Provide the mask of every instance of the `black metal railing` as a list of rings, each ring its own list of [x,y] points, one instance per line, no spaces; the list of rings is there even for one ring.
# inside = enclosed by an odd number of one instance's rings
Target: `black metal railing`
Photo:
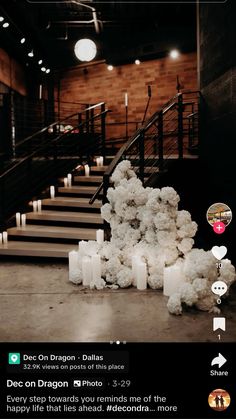
[[[96,200],[103,190],[103,202],[106,202],[106,197],[111,175],[121,160],[126,159],[130,160],[133,169],[141,180],[147,185],[152,183],[157,174],[164,170],[171,156],[182,159],[189,146],[193,142],[192,119],[194,114],[196,119],[198,117],[201,97],[199,91],[185,91],[187,92],[177,94],[157,112],[140,128],[136,132],[120,149],[104,174],[103,181],[90,201],[91,205]],[[194,142],[197,142],[197,136],[194,130]]]
[[[0,176],[0,223],[1,227],[5,226],[6,220],[22,203],[32,198],[35,193],[42,190],[43,187],[47,186],[49,181],[55,180],[65,172],[75,168],[77,164],[81,164],[89,162],[93,157],[93,155],[102,155],[105,159],[106,151],[105,131],[106,116],[108,112],[105,106],[103,102],[87,108],[83,111],[70,116],[63,121],[67,123],[67,129],[60,133],[60,125],[57,121],[17,144],[16,151],[16,157],[12,163]],[[68,122],[70,121],[70,128]]]

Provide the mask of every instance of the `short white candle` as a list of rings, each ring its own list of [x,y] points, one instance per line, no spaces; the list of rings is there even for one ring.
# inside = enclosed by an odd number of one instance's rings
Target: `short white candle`
[[[125,107],[128,107],[128,94],[126,91],[125,96]]]
[[[87,176],[87,178],[90,174],[90,169],[89,165],[86,164],[84,167],[85,171],[85,176]]]
[[[69,280],[71,280],[73,282],[79,281],[79,265],[78,252],[74,250],[70,252],[69,253]]]
[[[72,174],[69,173],[67,176],[68,182],[68,187],[71,188],[72,184]]]
[[[166,296],[170,296],[178,291],[181,285],[185,283],[185,278],[182,267],[182,264],[177,264],[164,268],[163,289],[163,294]]]
[[[140,261],[140,257],[136,255],[133,255],[132,258],[132,271],[133,285],[136,286],[137,286],[137,268],[138,264]]]
[[[25,228],[26,226],[26,214],[22,214],[21,217],[22,228]]]
[[[42,210],[42,201],[40,200],[37,201],[38,207],[38,212],[41,212]]]
[[[83,285],[86,286],[90,286],[90,284],[92,280],[92,265],[91,258],[87,256],[84,256],[82,259],[82,271]]]
[[[18,211],[16,214],[16,224],[17,228],[21,227],[21,215]]]
[[[38,205],[37,201],[33,201],[33,212],[37,212],[38,208]]]
[[[98,244],[102,244],[104,241],[104,230],[100,229],[99,228],[96,232],[96,240]]]
[[[0,233],[0,246],[3,242],[3,240],[2,233]]]
[[[8,242],[8,234],[5,230],[2,234],[3,243],[5,246]]]
[[[68,186],[68,178],[64,178],[64,187],[67,188]]]
[[[78,248],[79,256],[82,261],[83,257],[87,255],[87,250],[88,242],[83,240],[78,243]]]
[[[137,265],[137,289],[140,290],[145,290],[147,287],[147,268],[146,263],[142,262],[139,262]]]
[[[51,199],[55,199],[55,186],[50,186],[50,193]]]
[[[92,278],[93,282],[99,281],[101,278],[101,260],[100,255],[93,255],[91,259],[92,259]]]

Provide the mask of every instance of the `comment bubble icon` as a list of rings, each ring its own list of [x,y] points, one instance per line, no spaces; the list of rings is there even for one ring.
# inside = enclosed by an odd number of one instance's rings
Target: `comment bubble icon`
[[[217,281],[213,283],[211,289],[213,293],[221,297],[222,296],[226,293],[228,288],[226,283],[222,281]]]

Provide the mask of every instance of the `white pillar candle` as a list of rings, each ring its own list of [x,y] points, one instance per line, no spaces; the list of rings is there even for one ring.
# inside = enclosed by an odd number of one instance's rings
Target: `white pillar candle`
[[[55,187],[54,186],[50,186],[50,193],[51,199],[55,199]]]
[[[38,207],[38,212],[41,212],[42,210],[42,201],[40,200],[37,201]]]
[[[84,167],[85,172],[85,176],[87,176],[87,178],[90,174],[90,169],[89,165],[86,164]]]
[[[96,240],[98,244],[102,244],[104,241],[104,230],[100,229],[99,228],[96,232]]]
[[[91,259],[92,259],[92,278],[93,282],[100,281],[101,277],[101,260],[100,255],[93,255]]]
[[[163,294],[168,297],[177,292],[182,284],[185,283],[185,277],[183,273],[182,266],[183,265],[177,264],[164,268],[163,289]]]
[[[96,160],[96,165],[99,166],[100,166],[100,157],[97,157]]]
[[[38,202],[37,201],[33,201],[33,212],[37,212],[38,210]]]
[[[125,96],[125,107],[128,107],[128,94],[126,91]]]
[[[102,155],[100,158],[100,166],[103,166],[104,158]]]
[[[83,285],[89,287],[92,280],[92,265],[91,258],[87,256],[84,256],[82,259],[82,271]]]
[[[17,228],[21,227],[21,215],[18,211],[16,214],[16,224]]]
[[[72,184],[72,174],[69,173],[67,176],[68,182],[68,187],[71,188]]]
[[[136,255],[133,255],[132,258],[132,271],[133,285],[136,286],[137,286],[137,266],[140,261],[140,257]]]
[[[80,277],[79,263],[78,252],[74,250],[70,252],[69,253],[69,280],[75,283],[77,282],[78,284],[81,280],[80,279]]]
[[[88,242],[83,240],[78,243],[78,247],[79,257],[81,261],[85,255],[86,257],[87,251]]]
[[[8,242],[8,234],[5,230],[2,234],[3,245],[4,244],[5,246]]]
[[[3,242],[3,240],[2,233],[0,233],[0,246]]]
[[[137,265],[137,289],[140,290],[145,290],[147,287],[147,268],[146,263],[142,262],[139,262]]]
[[[21,220],[22,228],[25,228],[26,226],[26,214],[22,214],[21,216]]]
[[[68,178],[64,178],[64,187],[67,188],[68,186]]]

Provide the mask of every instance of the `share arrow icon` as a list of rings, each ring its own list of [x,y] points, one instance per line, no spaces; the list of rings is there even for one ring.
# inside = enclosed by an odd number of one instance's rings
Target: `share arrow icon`
[[[227,361],[227,359],[220,353],[219,352],[218,357],[216,357],[212,360],[211,365],[211,366],[215,365],[219,365],[218,366],[220,369]]]

